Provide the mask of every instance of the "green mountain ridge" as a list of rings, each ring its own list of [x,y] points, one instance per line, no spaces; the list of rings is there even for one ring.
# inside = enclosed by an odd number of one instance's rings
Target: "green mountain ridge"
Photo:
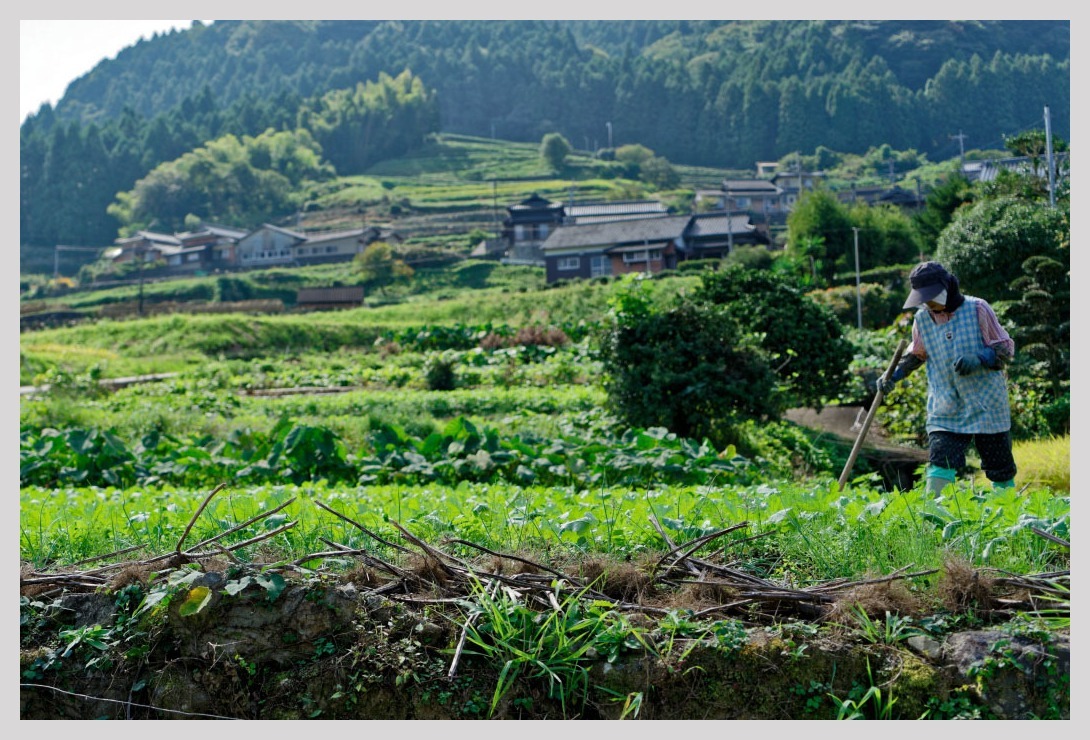
[[[1058,135],[1068,136],[1070,25],[1069,21],[601,21],[418,21],[219,21],[141,41],[72,83],[55,109],[61,120],[102,121],[119,117],[127,107],[149,117],[170,110],[207,88],[220,107],[251,96],[311,96],[408,69],[439,93],[442,131],[532,141],[555,129],[576,143],[608,144],[610,122],[618,143],[642,143],[677,162],[738,166],[822,144],[838,150],[860,152],[879,142],[928,152],[951,145],[947,129],[912,135],[891,113],[931,104],[930,127],[946,120],[979,144],[994,143],[997,135],[1036,117],[1041,104],[1051,105]],[[767,128],[783,129],[792,105],[807,119],[810,134],[744,135],[765,114]],[[842,136],[851,146],[828,140],[827,131],[851,121],[842,108],[887,107],[868,118]],[[1013,68],[1003,81],[986,79],[997,55]],[[1045,87],[1017,78],[1041,72],[1060,79]],[[674,141],[679,127],[696,132],[689,143]],[[963,109],[987,100],[986,106],[954,115],[944,108]],[[739,107],[752,112],[739,118],[729,113]],[[677,111],[665,120],[661,111]]]

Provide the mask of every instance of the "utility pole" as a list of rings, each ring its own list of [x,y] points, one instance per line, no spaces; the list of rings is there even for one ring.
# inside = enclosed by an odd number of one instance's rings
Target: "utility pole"
[[[859,227],[852,227],[854,234],[854,246],[855,260],[856,282],[857,304],[857,320],[858,328],[862,331],[862,309],[861,298],[860,275],[859,248],[858,237]]]
[[[146,250],[140,249],[135,252],[139,260],[139,277],[138,300],[138,315],[144,317],[144,267]]]
[[[965,158],[964,144],[964,140],[966,137],[959,129],[959,134],[955,136],[953,135],[949,137],[952,139],[958,139],[959,143],[960,153],[960,166],[962,171],[964,170]]]
[[[606,124],[608,137],[607,140],[608,142],[607,147],[612,150],[613,146],[613,142],[612,123],[607,121]]]
[[[1050,114],[1049,108],[1046,104],[1044,108],[1044,118],[1046,138],[1049,200],[1050,207],[1055,207],[1053,147],[1052,142]]]

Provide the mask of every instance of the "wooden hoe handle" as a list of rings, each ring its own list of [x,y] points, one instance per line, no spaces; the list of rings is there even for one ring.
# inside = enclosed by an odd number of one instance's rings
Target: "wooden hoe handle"
[[[853,467],[876,412],[883,399],[884,395],[880,387],[879,387],[848,459],[838,482],[839,488],[842,489]],[[907,345],[907,341],[902,339],[898,345],[886,373],[886,377],[890,377],[900,361],[903,352]]]

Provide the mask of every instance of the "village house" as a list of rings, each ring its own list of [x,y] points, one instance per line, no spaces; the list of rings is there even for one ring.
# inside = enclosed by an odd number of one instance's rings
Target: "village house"
[[[750,223],[748,215],[740,213],[711,212],[702,214],[654,217],[582,224],[561,225],[553,231],[542,246],[548,284],[567,279],[604,277],[632,272],[655,273],[674,268],[683,260],[722,258],[742,244],[768,244],[768,239]]]
[[[553,229],[563,223],[564,215],[562,203],[553,202],[535,193],[524,200],[507,208],[507,215],[502,222],[501,243],[505,249],[507,260],[517,264],[533,264],[540,261],[540,248]]]
[[[825,179],[825,172],[810,172],[783,170],[772,175],[770,182],[781,190],[783,207],[786,212],[792,210],[800,197],[803,191],[816,189]]]
[[[213,270],[232,266],[235,262],[235,251],[238,240],[245,236],[246,231],[220,226],[203,226],[200,230],[175,235],[181,243],[181,250],[167,258],[167,267],[173,271],[184,270]]]
[[[294,250],[308,240],[304,234],[268,224],[264,225],[242,237],[238,242],[236,252],[239,266],[244,268],[267,267],[292,264],[296,257]]]
[[[702,202],[717,210],[746,211],[755,217],[760,216],[768,217],[772,215],[786,212],[782,189],[768,179],[724,179],[719,190],[701,190],[696,193],[696,202]]]
[[[177,254],[182,248],[182,241],[176,236],[147,231],[138,231],[134,236],[119,239],[115,241],[115,248],[107,251],[107,256],[116,264],[134,263],[141,260],[145,263],[165,262],[168,256]]]
[[[161,271],[173,273],[310,264],[351,260],[374,241],[398,243],[404,240],[398,233],[388,228],[376,226],[333,232],[305,234],[269,224],[265,224],[251,232],[219,226],[205,226],[196,231],[170,235],[141,231],[131,237],[119,239],[104,255],[115,264],[130,262],[142,256],[146,264],[159,263],[163,265]]]
[[[553,231],[542,247],[546,271],[546,284],[562,279],[589,278],[616,275],[628,272],[659,272],[676,266],[679,243],[690,216],[662,216],[654,218],[637,219],[562,226]]]
[[[751,245],[768,246],[770,240],[765,233],[752,224],[748,214],[737,212],[708,212],[693,215],[687,223],[681,247],[681,252],[684,259],[721,259],[733,252],[736,247]]]
[[[588,224],[657,217],[667,214],[667,208],[658,200],[618,201],[570,201],[566,204],[558,201],[550,201],[535,193],[524,200],[507,208],[508,214],[503,221],[500,242],[492,246],[492,251],[502,249],[504,253],[503,262],[510,264],[544,265],[543,245],[553,231],[561,225]],[[489,256],[483,253],[477,256]]]
[[[995,180],[1000,172],[1006,170],[1024,174],[1032,174],[1038,177],[1048,178],[1048,164],[1047,157],[1042,156],[1035,159],[1027,156],[1020,156],[983,160],[969,160],[962,163],[960,169],[962,175],[971,182],[986,182]],[[1054,168],[1053,172],[1054,180],[1066,179],[1068,152],[1056,152],[1053,158]]]

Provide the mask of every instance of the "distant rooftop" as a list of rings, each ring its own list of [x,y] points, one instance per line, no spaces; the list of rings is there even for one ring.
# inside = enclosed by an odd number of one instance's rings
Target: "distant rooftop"
[[[680,237],[691,217],[687,215],[679,216],[661,216],[653,218],[639,218],[587,224],[561,226],[551,233],[542,246],[542,251],[548,251],[614,244],[638,243],[642,241],[657,242]]]

